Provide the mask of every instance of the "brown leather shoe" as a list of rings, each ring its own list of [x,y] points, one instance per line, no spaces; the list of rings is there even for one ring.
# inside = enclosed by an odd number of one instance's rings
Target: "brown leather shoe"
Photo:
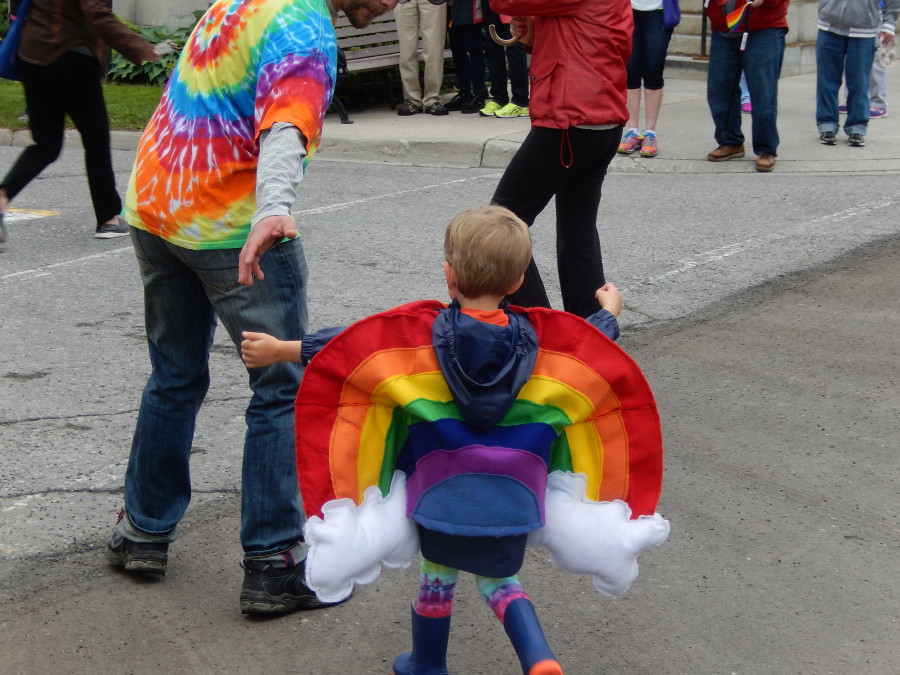
[[[723,161],[731,159],[744,157],[744,145],[720,145],[717,149],[709,153],[707,156],[708,161],[715,162]]]
[[[773,170],[776,162],[776,157],[773,155],[764,153],[756,159],[756,170],[759,172],[769,172]]]

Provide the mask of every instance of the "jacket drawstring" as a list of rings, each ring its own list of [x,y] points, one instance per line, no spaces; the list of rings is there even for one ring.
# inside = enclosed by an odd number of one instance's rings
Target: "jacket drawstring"
[[[574,162],[574,153],[573,153],[571,140],[569,136],[569,129],[567,128],[562,130],[559,155],[561,164],[564,168],[570,168]],[[566,151],[568,151],[568,162],[566,159]]]

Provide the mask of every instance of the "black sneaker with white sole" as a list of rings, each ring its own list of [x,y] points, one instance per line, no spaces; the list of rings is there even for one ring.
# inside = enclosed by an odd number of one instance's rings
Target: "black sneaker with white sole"
[[[830,131],[820,132],[819,138],[819,142],[826,145],[836,145],[836,136],[834,132]]]
[[[167,557],[168,543],[135,542],[126,538],[118,531],[114,531],[107,544],[107,558],[114,566],[122,568],[128,572],[151,575],[166,575]]]
[[[848,144],[852,147],[864,147],[866,143],[864,135],[859,133],[849,133]]]
[[[117,217],[116,223],[102,223],[97,225],[94,237],[98,239],[107,239],[125,236],[129,234],[128,224],[120,217]]]
[[[302,610],[310,610],[333,606],[341,603],[326,603],[319,600],[313,591],[307,587],[304,581],[305,573],[305,560],[291,567],[263,560],[258,561],[244,560],[241,564],[245,572],[244,582],[240,596],[240,605],[242,614],[279,614]]]

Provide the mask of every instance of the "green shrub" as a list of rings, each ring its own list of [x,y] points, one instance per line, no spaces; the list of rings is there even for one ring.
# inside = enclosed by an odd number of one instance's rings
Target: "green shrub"
[[[110,82],[122,84],[138,84],[165,85],[175,66],[177,59],[191,32],[205,12],[201,10],[193,11],[194,21],[191,25],[171,30],[165,26],[141,27],[125,22],[132,29],[151,43],[155,44],[165,41],[170,41],[176,46],[176,50],[165,55],[155,62],[145,62],[135,65],[129,61],[117,51],[112,50],[107,76]]]
[[[8,0],[0,0],[0,37],[4,37],[8,31],[9,25],[9,4]]]

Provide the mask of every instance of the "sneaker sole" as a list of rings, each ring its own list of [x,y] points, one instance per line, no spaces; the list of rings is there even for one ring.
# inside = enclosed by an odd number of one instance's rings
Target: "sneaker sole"
[[[108,239],[121,237],[128,236],[128,232],[117,233],[109,232],[102,233],[95,233],[94,238],[99,239]]]
[[[264,593],[248,591],[243,591],[240,597],[241,614],[281,614],[296,611],[306,611],[335,606],[341,603],[324,603],[314,596],[294,596],[290,595],[274,596]]]
[[[107,558],[113,566],[121,568],[128,572],[140,574],[160,576],[166,574],[167,560],[146,558],[138,559],[130,558],[125,554],[107,550]]]

